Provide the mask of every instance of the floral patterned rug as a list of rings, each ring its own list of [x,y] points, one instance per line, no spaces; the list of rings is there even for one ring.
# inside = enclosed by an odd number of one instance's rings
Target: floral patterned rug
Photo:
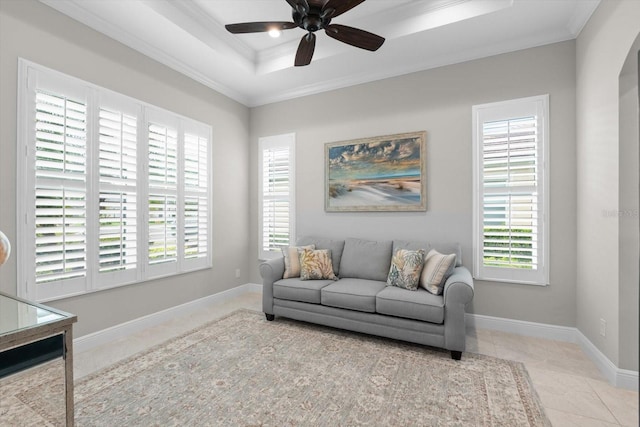
[[[453,361],[445,351],[282,319],[267,323],[262,313],[241,310],[77,381],[75,387],[76,425],[83,426],[316,426],[376,425],[384,426],[550,426],[524,366],[520,363],[465,352],[461,361]],[[63,402],[52,397],[62,395],[62,363],[51,363],[34,370],[3,379],[0,385],[3,397],[0,406],[0,419],[11,425],[63,425]]]

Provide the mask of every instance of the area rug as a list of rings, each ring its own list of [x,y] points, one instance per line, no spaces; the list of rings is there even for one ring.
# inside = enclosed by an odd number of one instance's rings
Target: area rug
[[[361,425],[386,426],[550,426],[524,366],[520,363],[465,352],[461,361],[453,361],[445,351],[278,318],[272,322],[266,321],[261,313],[241,310],[77,381],[75,386],[76,426],[342,426]],[[50,397],[62,392],[61,364],[52,364],[29,374],[27,389],[17,390],[14,384],[4,384],[2,393],[15,390],[12,398],[43,418],[43,425],[63,425],[61,405]],[[10,408],[4,407],[5,420],[9,420]]]

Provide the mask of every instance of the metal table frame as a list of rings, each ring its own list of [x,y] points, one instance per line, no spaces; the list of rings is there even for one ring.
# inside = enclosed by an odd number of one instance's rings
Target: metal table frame
[[[37,324],[3,332],[0,331],[0,352],[24,346],[33,343],[58,335],[63,335],[63,346],[62,353],[65,365],[65,393],[66,415],[66,426],[74,426],[74,395],[73,364],[73,339],[72,328],[77,319],[75,315],[43,305],[0,292],[0,298],[9,298],[31,306],[45,310],[63,317],[58,319],[49,321],[41,324]]]

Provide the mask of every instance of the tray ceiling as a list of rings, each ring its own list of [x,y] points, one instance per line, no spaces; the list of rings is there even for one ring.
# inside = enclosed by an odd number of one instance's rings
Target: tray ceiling
[[[385,44],[376,52],[365,51],[339,42],[319,32],[313,61],[306,67],[293,67],[294,57],[300,39],[306,32],[298,28],[284,31],[279,38],[272,38],[267,33],[232,35],[223,26],[230,23],[258,21],[291,21],[291,8],[285,0],[40,0],[45,4],[126,45],[248,106],[256,106],[432,68],[498,54],[576,38],[601,0],[369,0],[337,18],[332,22],[361,28],[386,38]]]

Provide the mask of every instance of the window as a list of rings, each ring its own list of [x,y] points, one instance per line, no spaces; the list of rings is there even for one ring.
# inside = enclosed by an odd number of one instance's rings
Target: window
[[[542,285],[548,284],[548,171],[548,95],[473,106],[474,208],[474,276],[478,279]]]
[[[266,259],[273,258],[281,255],[281,248],[286,247],[293,243],[295,236],[294,220],[295,216],[295,185],[294,150],[295,134],[286,134],[259,139],[259,210],[259,259]]]
[[[20,92],[18,97],[19,127],[18,184],[21,197],[18,204],[19,234],[21,241],[18,246],[19,292],[21,296],[40,301],[55,299],[189,271],[210,267],[210,189],[209,160],[211,127],[180,116],[21,59],[19,63]]]

